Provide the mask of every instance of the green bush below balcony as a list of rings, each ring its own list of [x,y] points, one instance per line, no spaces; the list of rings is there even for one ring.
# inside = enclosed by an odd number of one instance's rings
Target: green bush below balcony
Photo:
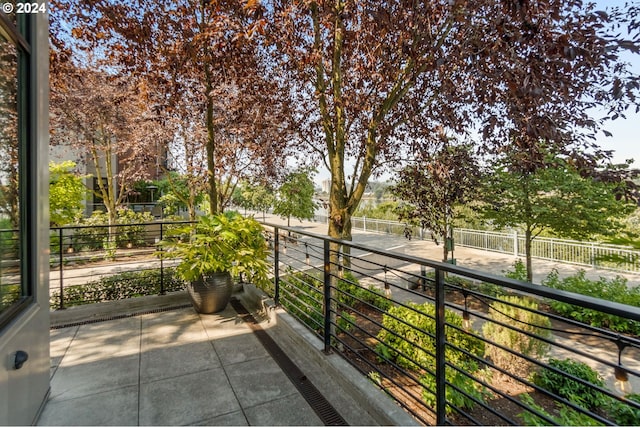
[[[435,368],[435,338],[432,334],[435,329],[435,305],[428,303],[422,304],[408,303],[409,307],[398,306],[390,308],[387,314],[383,316],[383,328],[378,335],[379,343],[375,349],[383,359],[391,360],[401,366],[421,373],[421,382],[424,387],[422,397],[425,402],[435,408],[436,400],[435,391],[436,385],[435,376],[425,370]],[[456,326],[460,329],[446,326],[445,330],[447,345],[445,351],[446,361],[461,370],[459,371],[450,367],[446,369],[446,381],[465,392],[468,396],[450,387],[446,387],[446,401],[462,409],[470,409],[476,404],[469,396],[483,402],[488,392],[476,381],[471,376],[478,374],[482,376],[480,364],[476,358],[484,358],[485,346],[482,340],[462,331],[463,317],[452,311],[445,309],[445,317],[447,324]],[[447,405],[447,414],[454,410]]]
[[[567,374],[565,375],[547,368],[543,368],[533,374],[532,379],[533,383],[555,394],[581,406],[589,410],[593,410],[604,405],[607,401],[607,396],[590,386],[579,382],[568,377],[570,375],[588,382],[594,386],[605,387],[605,383],[600,374],[585,363],[567,358],[561,360],[551,358],[548,362],[549,366]]]
[[[543,285],[558,289],[577,293],[609,301],[625,304],[636,307],[640,307],[640,287],[629,287],[625,278],[619,276],[612,279],[602,277],[598,280],[586,279],[584,269],[572,276],[560,279],[557,271],[553,270],[542,283]],[[640,322],[626,319],[621,317],[597,311],[550,299],[549,304],[554,311],[563,316],[597,327],[607,328],[617,332],[635,335],[640,335]]]
[[[310,272],[298,271],[282,276],[280,282],[280,302],[287,311],[298,318],[312,330],[321,331],[324,317],[323,308],[323,274],[319,272]],[[384,296],[381,291],[372,286],[363,287],[352,273],[346,272],[341,280],[337,284],[337,290],[333,290],[333,296],[338,302],[338,313],[337,324],[339,330],[346,331],[350,329],[355,318],[348,312],[359,304],[372,306],[384,311],[391,306],[391,301]]]
[[[482,327],[483,335],[487,340],[513,350],[516,354],[507,351],[496,345],[487,344],[486,354],[496,365],[516,376],[527,377],[530,373],[533,367],[532,363],[520,356],[536,357],[541,358],[550,350],[550,345],[547,341],[553,337],[550,329],[551,323],[548,317],[538,313],[538,302],[527,297],[511,296],[501,296],[499,301],[492,302],[489,311],[490,321],[486,321]]]
[[[635,408],[623,401],[617,400],[594,388],[547,368],[542,368],[531,377],[533,383],[589,411],[595,412],[619,425],[640,425],[640,409]],[[524,403],[531,408],[545,415],[559,425],[601,425],[597,420],[566,405],[558,403],[555,413],[551,414],[536,404],[531,396],[524,394],[521,398]],[[562,372],[585,381],[600,388],[606,388],[604,380],[600,374],[585,363],[568,358],[566,359],[550,359],[548,365]],[[519,415],[525,425],[548,425],[549,423],[532,413],[525,411]],[[629,401],[640,403],[640,394],[630,394],[624,397]]]
[[[133,298],[141,296],[161,294],[161,275],[160,268],[136,272],[126,272],[106,277],[81,285],[68,286],[64,288],[64,307]],[[176,277],[175,268],[164,268],[163,280],[165,292],[172,292],[184,289],[184,282]],[[56,309],[60,307],[60,291],[52,289],[50,295],[50,309]]]

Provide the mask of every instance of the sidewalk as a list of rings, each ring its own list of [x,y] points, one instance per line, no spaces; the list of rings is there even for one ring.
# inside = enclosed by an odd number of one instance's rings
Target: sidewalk
[[[443,259],[443,244],[437,245],[430,240],[422,240],[416,239],[408,240],[402,236],[369,232],[353,229],[353,241],[368,246],[400,253],[439,261]],[[520,259],[524,262],[523,258],[511,255],[459,246],[456,246],[453,255],[456,260],[457,265],[487,273],[503,275],[505,270],[512,270],[516,260]],[[587,279],[597,280],[601,277],[612,278],[619,276],[626,278],[629,286],[640,286],[640,274],[624,273],[603,269],[599,269],[537,259],[533,258],[533,283],[539,284],[554,269],[558,270],[560,278],[573,275],[581,270],[585,270]],[[322,223],[292,219],[291,226],[309,232],[326,235],[328,226]],[[271,214],[266,214],[266,222],[277,225],[286,226],[287,220]],[[262,214],[256,214],[256,219],[262,222]]]

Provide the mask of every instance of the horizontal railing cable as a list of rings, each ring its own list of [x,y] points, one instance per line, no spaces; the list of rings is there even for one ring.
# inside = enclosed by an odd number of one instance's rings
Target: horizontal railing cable
[[[640,310],[635,307],[483,273],[454,265],[391,252],[296,229],[297,247],[281,254],[279,268],[283,276],[297,274],[296,279],[283,286],[306,286],[300,282],[309,281],[322,288],[327,286],[330,321],[319,331],[317,323],[312,323],[315,333],[330,334],[331,348],[353,364],[422,423],[456,424],[465,419],[465,423],[522,424],[524,416],[536,418],[546,424],[557,424],[556,407],[549,413],[537,406],[536,393],[575,413],[602,424],[612,424],[610,414],[588,407],[568,396],[533,381],[529,373],[490,358],[469,343],[475,342],[501,353],[502,357],[515,359],[532,371],[545,371],[634,410],[640,406],[602,385],[549,364],[548,358],[532,353],[522,353],[518,348],[485,334],[485,325],[492,325],[526,340],[535,341],[545,348],[596,363],[599,369],[622,370],[630,377],[638,378],[640,374],[628,357],[618,360],[623,351],[638,351],[638,338],[590,325],[550,312],[546,301],[559,301],[635,321],[640,320]],[[503,376],[531,394],[533,405],[493,382],[493,375]],[[444,322],[444,340],[440,349],[432,326],[436,319],[433,309],[447,311]],[[444,396],[446,414],[440,413],[427,396]],[[299,304],[298,308],[319,313],[325,303],[317,300],[310,304]],[[502,406],[493,406],[492,401],[499,398],[512,407],[509,413],[503,412]],[[445,354],[443,371],[431,363],[439,355]],[[468,321],[469,325],[451,322],[449,315]],[[590,345],[603,346],[603,352],[592,352]],[[523,305],[519,299],[535,301],[535,305]],[[536,316],[548,319],[544,322],[530,321]],[[277,233],[287,229],[271,225]],[[441,384],[433,379],[439,376],[444,379]],[[326,252],[328,243],[335,244]],[[495,294],[486,291],[502,290]]]

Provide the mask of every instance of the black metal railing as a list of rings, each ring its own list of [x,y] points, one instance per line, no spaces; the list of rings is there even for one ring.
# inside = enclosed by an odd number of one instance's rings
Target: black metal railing
[[[640,420],[640,396],[630,392],[631,383],[640,388],[640,341],[636,335],[620,333],[561,316],[551,306],[564,304],[614,317],[633,326],[640,326],[640,308],[478,272],[464,268],[337,240],[291,228],[265,224],[273,250],[274,286],[269,290],[276,302],[323,340],[325,351],[339,353],[424,424],[531,425],[639,424]]]
[[[271,246],[274,281],[268,292],[278,304],[314,332],[323,343],[325,351],[339,353],[423,424],[547,425],[556,424],[640,424],[639,397],[629,391],[630,384],[640,391],[640,341],[636,335],[621,333],[562,316],[552,308],[559,304],[588,309],[640,327],[640,308],[486,274],[464,268],[333,239],[294,228],[265,224],[265,233]],[[165,293],[183,286],[172,278],[172,263],[154,255],[169,228],[185,224],[157,222],[142,224],[51,228],[51,300],[53,308],[114,298],[126,298],[146,293]]]
[[[174,274],[175,261],[165,260],[155,254],[161,249],[158,244],[172,227],[178,227],[188,222],[157,222],[108,225],[91,225],[56,227],[50,228],[50,305],[52,309],[62,309],[72,305],[86,304],[153,294],[162,294],[182,289],[184,285]]]

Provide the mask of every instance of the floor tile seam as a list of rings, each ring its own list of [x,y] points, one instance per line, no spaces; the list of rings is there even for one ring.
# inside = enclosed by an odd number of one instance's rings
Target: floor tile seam
[[[199,375],[203,375],[209,372],[217,370],[223,370],[223,366],[221,364],[220,366],[204,369],[192,372],[185,373],[149,380],[142,379],[140,383],[141,387],[150,385],[161,381],[172,380],[182,377],[199,374]]]
[[[232,382],[227,371],[223,365],[221,368],[223,372],[235,399],[245,420],[248,426],[249,425],[250,425],[248,417],[246,413],[245,409],[242,404],[239,396],[237,391]]]
[[[177,319],[172,320],[172,323],[178,324],[183,323],[192,323],[199,319],[196,312],[192,308],[188,307],[188,308],[177,309],[173,311],[143,314],[135,317],[140,317],[143,321],[145,328],[151,326],[162,325],[166,323],[166,318],[172,315],[179,315]]]
[[[227,382],[231,390],[243,416],[245,420],[247,425],[250,425],[249,420],[245,411],[242,405],[237,392],[232,382],[220,356],[214,344],[214,339],[210,339],[211,346],[217,357],[220,362],[220,368],[224,374]],[[209,332],[202,318],[202,315],[199,315],[200,321],[208,337],[209,336]],[[236,314],[237,317],[237,311]]]
[[[206,337],[211,349],[215,355],[219,368],[224,370],[223,371],[229,382],[229,379],[223,366],[224,365],[223,360],[217,350],[214,343],[215,339],[211,338],[207,326],[206,326],[201,313],[197,313],[198,319],[202,328],[203,328]],[[234,390],[234,394],[237,400],[237,396]],[[246,416],[243,411],[243,416],[247,417]]]
[[[143,325],[143,335],[146,337],[151,337],[159,335],[175,334],[175,330],[171,332],[164,331],[153,328],[158,326],[165,327],[168,325],[175,328],[180,328],[180,335],[183,335],[185,333],[201,333],[201,330],[195,331],[189,331],[185,327],[194,327],[196,321],[182,322],[172,322],[171,319],[167,319],[164,323],[156,325]]]
[[[249,405],[242,405],[241,401],[238,402],[242,408],[247,410],[255,408],[270,403],[288,399],[294,396],[299,396],[308,408],[309,410],[313,412],[313,409],[298,390],[294,387],[292,392],[284,394],[280,394],[271,398],[267,400],[263,400],[257,403]]]
[[[136,388],[138,384],[132,383],[131,384],[121,385],[110,387],[105,388],[98,391],[88,392],[81,395],[67,398],[61,398],[59,394],[51,393],[47,404],[52,403],[63,403],[75,400],[89,397],[93,397],[101,394],[108,393],[116,391],[120,389],[132,388]]]
[[[137,318],[139,322],[139,335],[138,358],[138,371],[137,394],[137,404],[136,419],[136,423],[139,427],[140,423],[141,397],[141,388],[142,366],[142,351],[143,329],[143,321],[142,316],[138,316]]]
[[[285,351],[268,332],[261,325],[253,316],[250,311],[245,308],[240,300],[232,300],[231,304],[236,306],[242,313],[243,319],[265,348],[278,367],[279,371],[283,374],[289,383],[294,387],[294,391],[298,393],[321,421],[334,416],[341,419],[340,423],[346,423],[342,416],[324,396],[311,381],[307,381],[306,376],[300,367],[287,355]],[[320,410],[319,406],[325,406],[325,411]],[[303,377],[305,382],[304,385],[299,382]]]
[[[72,369],[78,366],[78,361],[81,361],[80,365],[98,364],[103,363],[108,363],[118,359],[120,362],[125,359],[131,359],[133,360],[138,357],[138,352],[133,352],[129,354],[117,354],[112,353],[108,355],[102,356],[100,358],[92,357],[90,358],[73,355],[78,358],[72,362],[68,362],[70,358],[67,358],[66,362],[74,364],[62,364],[66,361],[63,359],[59,365],[59,368],[68,369]]]
[[[141,339],[141,351],[150,351],[159,350],[167,348],[167,349],[179,347],[184,345],[195,344],[203,344],[211,341],[210,339],[198,340],[191,340],[169,341],[164,343],[160,342],[149,343],[143,336]]]
[[[243,416],[247,422],[247,425],[249,425],[248,420],[241,406],[239,404],[239,409],[229,410],[231,411],[224,412],[217,414],[213,417],[208,417],[197,420],[191,424],[194,425],[202,425],[201,423],[205,421],[211,420],[213,418],[217,418],[222,417],[238,412],[242,413]]]
[[[225,326],[221,326],[217,328],[208,327],[203,321],[202,325],[208,338],[211,340],[217,340],[226,338],[231,336],[235,336],[245,332],[251,332],[251,329],[245,324],[241,324],[241,327],[237,324],[232,326],[235,328],[242,328],[241,332],[230,332],[223,335],[218,332],[217,334],[211,334],[209,329],[216,329],[217,331],[224,330]]]
[[[96,336],[92,339],[84,338],[75,339],[71,346],[73,347],[84,346],[79,349],[81,350],[84,348],[95,351],[96,349],[110,347],[114,350],[114,354],[120,354],[131,350],[127,350],[127,345],[132,344],[137,345],[139,332],[136,334],[132,334],[125,337],[121,336],[118,336],[104,340],[102,336]],[[99,342],[99,347],[95,344]]]
[[[66,346],[62,355],[59,361],[55,367],[54,366],[53,372],[50,376],[50,382],[52,381],[56,374],[59,368],[62,364],[70,348],[72,343],[78,334],[79,326],[74,326],[75,330],[72,337],[71,338]]]
[[[267,353],[268,354],[254,357],[252,357],[239,361],[227,362],[222,361],[221,365],[228,366],[232,369],[235,365],[239,365],[244,363],[251,362],[263,359],[265,360],[272,359],[274,358],[271,355]],[[276,366],[280,367],[276,363]],[[265,351],[266,353],[266,348]]]
[[[211,348],[216,356],[216,357],[221,368],[224,368],[225,364],[223,359],[218,352],[218,350],[215,345],[216,340],[224,339],[226,337],[212,337],[203,318],[203,314],[197,312],[200,324],[204,330],[206,337],[207,335],[207,340],[211,346]],[[238,313],[234,310],[235,315],[236,313],[235,318],[238,319]],[[245,323],[246,322],[242,321],[241,323],[244,327]],[[227,380],[229,379],[227,375]]]
[[[212,348],[218,358],[218,359],[222,364],[222,362],[213,344],[214,338],[209,334],[209,330],[206,325],[203,319],[202,314],[198,313],[197,312],[198,320],[199,322],[204,331],[207,338],[207,339],[211,345]]]

